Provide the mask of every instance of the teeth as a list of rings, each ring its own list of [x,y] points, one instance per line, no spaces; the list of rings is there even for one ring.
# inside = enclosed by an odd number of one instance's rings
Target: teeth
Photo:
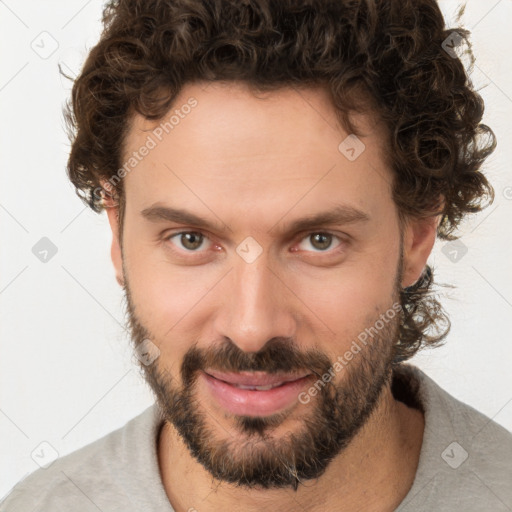
[[[234,384],[234,386],[241,389],[250,390],[266,391],[274,388],[280,386],[283,382],[272,385],[262,386],[250,386],[238,385]]]

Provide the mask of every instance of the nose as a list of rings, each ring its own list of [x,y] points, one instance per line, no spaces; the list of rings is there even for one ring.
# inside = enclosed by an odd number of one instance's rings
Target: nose
[[[234,267],[223,284],[221,292],[224,298],[217,312],[215,326],[216,334],[219,338],[228,337],[242,350],[248,352],[259,352],[269,340],[275,337],[294,337],[296,329],[296,322],[293,315],[293,306],[292,293],[286,286],[275,270],[269,268],[267,255],[264,251],[254,262],[248,263],[241,258],[235,258]]]

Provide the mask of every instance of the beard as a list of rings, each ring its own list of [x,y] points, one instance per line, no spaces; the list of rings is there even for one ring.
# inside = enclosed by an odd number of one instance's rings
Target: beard
[[[397,314],[379,330],[365,346],[340,370],[341,378],[323,382],[321,377],[332,369],[335,362],[318,350],[299,351],[292,339],[272,337],[259,352],[248,353],[241,350],[227,337],[221,345],[211,344],[202,349],[193,343],[181,361],[180,375],[172,375],[163,365],[160,357],[150,364],[140,364],[144,377],[151,388],[166,423],[174,428],[194,458],[216,479],[249,489],[253,488],[274,489],[289,487],[295,491],[304,481],[320,477],[334,458],[342,452],[366,423],[374,411],[385,388],[390,384],[394,366],[394,348],[399,339],[400,314]],[[293,409],[299,412],[299,427],[280,436],[272,435],[275,429],[287,421],[289,411],[263,417],[235,415],[230,418],[238,435],[229,435],[208,413],[197,394],[195,384],[200,373],[208,368],[224,372],[261,371],[271,374],[308,371],[319,378],[314,381],[322,384],[316,395],[307,404],[299,404]],[[154,339],[137,316],[136,309],[125,273],[125,288],[131,338],[136,349],[147,338],[160,347],[168,341]],[[395,284],[395,298],[399,297],[400,283],[402,275],[402,258],[400,258]]]

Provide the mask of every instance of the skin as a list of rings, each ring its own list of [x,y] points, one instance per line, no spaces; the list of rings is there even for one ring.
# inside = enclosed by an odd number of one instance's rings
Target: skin
[[[295,339],[299,350],[318,349],[333,361],[348,350],[352,341],[393,304],[395,279],[400,254],[400,232],[396,207],[391,196],[392,171],[384,166],[385,138],[380,124],[370,115],[354,114],[353,120],[364,132],[365,151],[354,161],[349,161],[337,148],[348,134],[339,124],[326,93],[321,89],[281,89],[257,98],[241,83],[216,83],[207,85],[199,83],[186,85],[175,102],[175,109],[194,96],[199,104],[142,159],[124,179],[126,203],[121,250],[117,207],[112,203],[106,207],[113,234],[112,258],[119,283],[128,281],[138,320],[147,328],[160,351],[158,365],[177,377],[185,353],[195,343],[202,347],[228,336],[244,352],[258,352],[275,336]],[[424,426],[423,414],[395,400],[387,384],[369,420],[348,445],[328,466],[324,474],[296,489],[246,489],[215,480],[191,454],[171,425],[167,423],[160,433],[158,454],[163,485],[175,511],[264,510],[271,502],[273,510],[393,511],[412,486],[419,458]],[[404,230],[402,287],[409,286],[419,279],[435,241],[438,217],[421,220],[409,220]],[[296,219],[328,209],[340,202],[354,206],[369,214],[369,222],[319,226],[304,233],[288,233],[288,225]],[[213,222],[224,224],[224,229],[199,230],[192,225],[167,221],[150,222],[140,212],[156,204],[186,209]],[[208,414],[209,426],[219,435],[241,436],[232,418],[212,403],[204,387],[197,387],[197,400]],[[141,147],[157,124],[135,115],[125,144],[126,157]],[[309,407],[298,404],[271,434],[275,440],[298,428]],[[250,265],[236,253],[236,247],[251,235],[264,251]],[[201,232],[208,237],[195,254],[180,243],[180,237],[164,239],[181,231]],[[309,235],[321,232],[342,237],[322,252]],[[342,385],[345,373],[338,373],[333,383]]]

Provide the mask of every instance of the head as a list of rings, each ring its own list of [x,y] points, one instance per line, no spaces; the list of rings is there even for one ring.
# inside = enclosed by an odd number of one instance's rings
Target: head
[[[467,41],[465,29],[447,29],[435,0],[279,2],[261,1],[120,0],[109,3],[104,12],[104,31],[77,78],[66,114],[73,143],[67,171],[81,198],[96,211],[106,208],[113,234],[112,256],[118,280],[126,292],[128,320],[135,348],[149,347],[160,356],[140,364],[166,417],[199,462],[217,478],[241,485],[296,488],[301,480],[319,477],[370,418],[396,367],[425,346],[440,344],[449,331],[449,320],[432,292],[433,270],[426,262],[437,237],[450,241],[464,216],[481,210],[494,192],[479,168],[496,145],[491,129],[482,124],[483,102],[469,82],[463,64],[444,51],[441,43],[455,30]],[[208,372],[254,372],[305,377],[299,399],[278,410],[228,411],[212,399]]]

